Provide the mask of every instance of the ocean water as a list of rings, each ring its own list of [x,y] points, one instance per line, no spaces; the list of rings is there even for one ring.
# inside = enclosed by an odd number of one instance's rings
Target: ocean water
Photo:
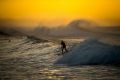
[[[39,43],[30,40],[25,37],[21,38],[1,38],[0,41],[0,80],[120,80],[120,68],[119,66],[109,65],[108,66],[102,65],[90,65],[72,66],[62,66],[54,65],[54,62],[61,57],[62,57],[62,55],[60,56],[56,55],[60,53],[59,47],[60,48],[59,44],[54,43],[50,42],[43,42]]]

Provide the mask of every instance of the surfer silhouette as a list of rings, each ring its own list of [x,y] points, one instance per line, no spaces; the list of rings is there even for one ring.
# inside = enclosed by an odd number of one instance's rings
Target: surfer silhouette
[[[65,42],[62,40],[61,42],[61,46],[62,54],[65,54],[63,53],[68,52],[68,50],[67,50]]]

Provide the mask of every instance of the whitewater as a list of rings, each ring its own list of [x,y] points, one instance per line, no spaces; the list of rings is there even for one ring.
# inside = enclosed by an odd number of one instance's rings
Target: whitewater
[[[83,65],[97,65],[95,64],[104,65],[109,65],[107,64],[111,65],[109,64],[119,65],[120,63],[120,46],[118,45],[113,45],[104,43],[99,41],[100,40],[94,39],[88,39],[74,47],[72,50],[73,51],[71,51],[66,54],[60,59],[55,63],[58,64],[63,64],[72,66]]]

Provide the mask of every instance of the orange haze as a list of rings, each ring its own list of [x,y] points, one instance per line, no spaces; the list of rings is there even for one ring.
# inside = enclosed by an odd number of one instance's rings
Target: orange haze
[[[80,19],[90,20],[94,21],[99,24],[105,26],[119,26],[120,24],[120,0],[0,0],[0,19],[1,21],[4,20],[3,22],[5,21],[10,22],[16,25],[21,25],[25,27],[35,27],[39,25],[55,26],[60,25],[64,25],[68,23],[73,20]]]

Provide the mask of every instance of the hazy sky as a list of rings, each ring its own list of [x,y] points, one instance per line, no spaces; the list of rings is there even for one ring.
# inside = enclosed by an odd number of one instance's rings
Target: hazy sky
[[[15,23],[16,25],[35,26],[39,24],[55,26],[56,25],[61,25],[69,23],[71,21],[78,19],[82,19],[91,20],[96,22],[104,26],[112,25],[110,26],[116,25],[120,25],[120,9],[119,4],[120,6],[120,0],[0,0],[0,20],[4,22],[4,21],[9,22]]]

